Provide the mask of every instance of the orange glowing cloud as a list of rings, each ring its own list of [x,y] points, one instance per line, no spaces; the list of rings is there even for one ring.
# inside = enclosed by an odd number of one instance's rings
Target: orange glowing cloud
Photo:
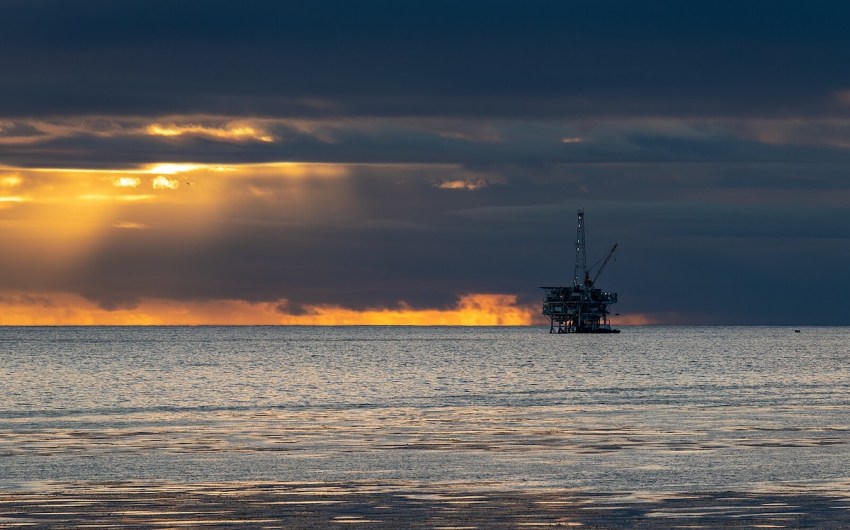
[[[456,307],[448,309],[412,309],[406,306],[396,309],[384,308],[359,311],[333,306],[316,306],[308,307],[308,315],[290,315],[286,317],[287,323],[296,324],[365,325],[443,325],[466,326],[526,326],[533,322],[536,309],[518,305],[516,295],[490,294],[468,294],[460,297]]]
[[[265,194],[262,200],[275,204],[295,222],[326,214],[329,207],[339,216],[346,215],[349,200],[344,188],[329,181],[348,175],[348,166],[329,164],[275,163],[225,166],[209,164],[164,162],[132,168],[109,169],[39,168],[0,167],[0,244],[15,249],[14,254],[5,258],[5,264],[26,272],[31,268],[24,263],[37,263],[55,277],[60,277],[76,267],[107,238],[114,237],[118,228],[126,234],[145,228],[157,233],[156,237],[183,238],[196,244],[213,237],[235,209],[256,198],[257,189]],[[310,194],[318,180],[330,191],[321,197]]]
[[[179,182],[175,179],[171,179],[163,175],[159,175],[152,180],[152,185],[154,189],[167,189],[174,190],[179,187]]]
[[[435,183],[434,186],[440,189],[474,191],[488,186],[489,184],[486,180],[480,179],[472,179],[468,180],[446,180]]]
[[[241,189],[247,192],[256,187],[256,179],[264,179],[270,182],[284,180],[295,182],[304,179],[322,179],[342,177],[349,173],[349,168],[343,165],[288,163],[251,164],[227,166],[191,163],[157,163],[130,169],[108,169],[0,168],[0,201],[8,203],[29,202],[45,206],[61,204],[71,218],[97,219],[103,227],[111,224],[113,211],[123,203],[146,201],[161,204],[183,204],[186,208],[194,210],[201,208],[214,211]],[[55,216],[39,216],[29,220],[43,226],[45,230],[58,228]],[[104,203],[95,216],[91,202]],[[76,208],[87,208],[87,214],[81,217]],[[240,181],[254,179],[241,186]],[[145,188],[153,193],[139,192]]]
[[[114,187],[134,188],[138,187],[141,183],[141,179],[134,177],[123,176],[116,178],[113,182]]]
[[[155,123],[145,127],[145,133],[152,136],[174,137],[187,136],[197,136],[234,141],[258,141],[268,143],[275,141],[274,136],[255,125],[251,125],[239,123],[229,123],[221,127],[216,127],[199,124],[179,124],[173,123],[164,125]]]
[[[397,308],[379,308],[360,311],[337,306],[306,306],[303,314],[282,313],[281,308],[286,308],[286,300],[255,303],[237,300],[216,300],[197,302],[184,302],[160,299],[141,300],[133,309],[106,310],[77,295],[60,293],[45,295],[16,294],[0,296],[0,325],[292,325],[392,325],[505,326],[525,326],[533,323],[536,309],[517,304],[516,296],[500,294],[471,294],[462,296],[454,307],[446,309],[413,309],[403,305]]]

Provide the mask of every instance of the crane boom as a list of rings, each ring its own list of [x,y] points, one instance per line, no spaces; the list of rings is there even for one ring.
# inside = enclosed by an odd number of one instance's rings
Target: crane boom
[[[597,280],[614,254],[614,253],[618,246],[618,244],[615,244],[606,256],[601,264],[599,269],[594,277],[592,281],[594,285]]]

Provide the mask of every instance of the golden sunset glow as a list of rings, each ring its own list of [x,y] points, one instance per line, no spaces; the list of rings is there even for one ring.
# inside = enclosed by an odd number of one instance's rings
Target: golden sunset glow
[[[115,201],[122,202],[135,202],[152,200],[156,196],[149,194],[129,194],[113,195],[92,193],[94,194],[85,194],[77,196],[78,199],[82,201],[90,201],[111,202]]]
[[[236,141],[243,141],[250,140],[269,143],[275,140],[274,136],[254,126],[235,123],[219,128],[196,124],[152,124],[145,128],[146,133],[153,136],[175,137],[186,136],[199,136]]]
[[[0,187],[8,188],[12,188],[20,186],[23,181],[21,177],[17,174],[9,174],[7,175],[0,176]]]
[[[126,229],[131,229],[135,230],[142,229],[147,229],[151,227],[141,223],[139,223],[124,221],[122,222],[116,222],[111,226],[115,228]]]
[[[126,176],[117,178],[113,182],[114,187],[123,187],[134,188],[139,186],[141,182],[140,178],[133,177],[129,177]]]
[[[156,177],[152,181],[152,185],[154,189],[168,189],[173,190],[179,188],[179,181],[175,179],[171,179],[167,177],[161,175]]]
[[[246,191],[258,181],[278,182],[284,180],[336,178],[345,176],[350,169],[343,165],[286,163],[231,165],[180,163],[157,163],[136,168],[108,170],[99,169],[49,168],[20,168],[6,172],[0,166],[0,199],[9,202],[61,203],[67,206],[73,206],[74,198],[83,201],[124,202],[146,200],[178,201],[195,204],[224,199],[219,194],[228,194],[241,187]],[[184,181],[189,184],[188,189],[182,189],[181,185]],[[249,179],[253,184],[240,184]],[[181,190],[181,194],[167,193]],[[150,189],[160,193],[151,194]]]
[[[185,173],[203,169],[216,169],[218,167],[199,164],[177,163],[159,163],[146,166],[143,171],[148,173],[159,174],[174,175],[180,173]]]
[[[474,191],[488,186],[488,182],[482,179],[472,179],[470,180],[450,180],[438,182],[435,186],[441,189],[456,190],[463,190]]]
[[[219,165],[162,163],[136,168],[108,170],[102,169],[0,168],[0,240],[6,248],[14,248],[15,252],[4,257],[8,274],[32,275],[41,270],[40,282],[63,276],[78,267],[119,230],[129,233],[141,230],[159,230],[164,238],[181,238],[198,245],[214,236],[228,211],[225,207],[229,201],[251,196],[250,187],[266,182],[271,189],[295,170],[299,178],[310,170],[287,164],[279,170],[274,164],[223,168]],[[299,211],[310,208],[310,201],[297,199]],[[286,207],[288,197],[277,199]],[[297,191],[300,180],[293,185]]]
[[[360,311],[328,306],[309,307],[310,315],[287,317],[287,323],[300,324],[364,325],[439,325],[490,326],[494,325],[515,326],[531,325],[537,309],[518,305],[516,295],[486,294],[470,294],[461,297],[455,308],[443,310],[432,309],[420,310],[403,307],[399,309],[377,309]]]
[[[279,325],[377,325],[520,326],[533,324],[537,308],[518,305],[515,296],[496,294],[473,294],[462,296],[454,308],[443,309],[379,308],[359,311],[335,306],[306,306],[303,314],[292,315],[280,310],[286,307],[286,301],[255,303],[238,300],[213,300],[202,302],[185,302],[157,299],[144,299],[132,308],[106,310],[79,296],[61,293],[42,295],[10,294],[0,297],[0,325]]]
[[[121,258],[132,262],[139,258],[161,260],[160,273],[178,284],[191,281],[208,266],[216,267],[217,260],[200,262],[192,267],[169,269],[170,259],[157,257],[163,244],[179,249],[211,249],[221,234],[238,226],[243,239],[259,228],[267,231],[270,247],[290,237],[289,226],[323,226],[330,222],[345,225],[373,215],[361,205],[363,198],[351,193],[348,177],[359,168],[353,165],[279,162],[266,164],[203,164],[187,162],[163,162],[119,169],[51,168],[0,168],[0,240],[16,252],[5,260],[8,274],[34,278],[33,285],[74,274],[84,274],[91,261],[110,263],[114,259],[110,247],[158,242]],[[304,304],[297,313],[287,313],[285,297],[262,303],[217,298],[202,302],[138,295],[129,297],[138,304],[98,305],[94,298],[63,292],[36,296],[24,291],[0,296],[0,324],[60,325],[65,324],[158,324],[429,325],[521,325],[542,324],[539,307],[521,305],[513,294],[467,294],[459,297],[456,306],[445,309],[414,309],[401,301],[360,311],[340,305]],[[456,180],[446,179],[430,185],[451,190],[477,190],[489,184],[483,177],[469,176]],[[649,316],[635,315],[618,320],[623,324],[656,322]],[[90,290],[101,292],[97,277],[87,280]],[[410,168],[380,166],[387,175]],[[343,258],[334,265],[344,271],[347,264]],[[109,275],[121,276],[120,268],[110,268]],[[218,255],[233,260],[224,249]],[[280,275],[288,272],[285,260]],[[110,289],[105,288],[102,296],[109,297]]]

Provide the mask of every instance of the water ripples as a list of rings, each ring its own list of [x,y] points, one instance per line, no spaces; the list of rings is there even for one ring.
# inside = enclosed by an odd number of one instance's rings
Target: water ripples
[[[697,487],[729,489],[801,481],[842,483],[848,477],[840,462],[850,461],[850,375],[846,366],[847,328],[804,329],[799,335],[781,328],[632,328],[615,337],[552,336],[536,328],[392,328],[180,327],[176,328],[6,328],[0,331],[0,458],[6,487],[32,480],[311,480],[345,480],[375,476],[412,483],[478,481],[605,490],[683,491]]]

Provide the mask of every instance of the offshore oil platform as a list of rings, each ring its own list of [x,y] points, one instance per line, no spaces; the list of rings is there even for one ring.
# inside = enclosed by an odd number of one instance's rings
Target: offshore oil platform
[[[608,317],[611,305],[617,302],[617,293],[607,292],[595,287],[596,282],[614,254],[617,244],[601,259],[591,267],[587,268],[584,216],[583,210],[579,210],[576,240],[576,259],[572,286],[544,287],[543,315],[550,319],[550,333],[619,333],[618,329],[612,329]]]

